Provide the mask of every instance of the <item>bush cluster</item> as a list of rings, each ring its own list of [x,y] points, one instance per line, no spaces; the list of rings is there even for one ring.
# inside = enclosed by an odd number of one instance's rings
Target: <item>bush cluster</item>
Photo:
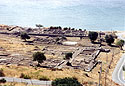
[[[1,80],[0,78],[0,83],[5,83],[6,81],[3,77]]]
[[[77,82],[79,81],[75,78],[66,77],[62,79],[60,78],[55,79],[52,83],[52,86],[81,86],[83,85],[79,83],[81,82]]]

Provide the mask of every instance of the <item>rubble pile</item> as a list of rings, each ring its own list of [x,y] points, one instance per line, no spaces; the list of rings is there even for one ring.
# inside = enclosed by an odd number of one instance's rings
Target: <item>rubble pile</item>
[[[67,39],[64,37],[46,37],[40,38],[37,37],[33,40],[35,44],[36,43],[51,44],[63,44],[61,43]]]
[[[94,48],[96,47],[86,47],[83,51],[83,53],[82,51],[78,57],[75,57],[77,58],[73,61],[73,65],[76,65],[79,66],[74,68],[85,70],[83,71],[90,71],[95,67],[98,62],[96,59],[96,58],[99,54],[100,52],[100,48],[98,47]],[[79,59],[79,60],[78,61],[78,59]]]
[[[54,59],[50,61],[47,60],[43,62],[45,63],[40,64],[42,65],[55,68],[55,67],[60,69],[61,68],[68,68],[66,67],[70,68],[79,69],[86,71],[90,71],[97,65],[98,61],[97,62],[96,58],[99,54],[101,50],[100,51],[100,47],[94,47],[96,46],[92,47],[79,47],[79,49],[75,47],[73,48],[73,45],[72,47],[73,49],[72,50],[73,54],[74,60],[71,62],[72,66],[67,66],[66,64],[72,60],[70,59],[69,61],[62,59],[62,58],[54,61]],[[59,48],[54,50],[50,49],[53,47],[51,46],[52,47],[47,47],[44,52],[47,53],[54,55],[54,56],[57,55],[57,51],[59,54],[59,52],[61,53],[63,54],[58,56],[64,57],[66,55],[62,53],[64,52],[67,50],[68,53],[70,50],[70,49],[67,45],[67,48],[63,49],[61,49],[61,52],[58,50]],[[76,54],[78,55],[75,55]]]
[[[45,28],[41,29],[35,29],[28,33],[31,34],[44,34],[55,35],[59,35],[72,36],[86,36],[86,34],[87,34],[85,30],[84,31],[80,30],[78,30],[72,29],[74,30],[70,29],[65,30],[63,29],[56,29],[52,28],[54,29],[48,28],[47,29]]]
[[[17,35],[21,32],[26,32],[28,34],[32,35],[36,35],[40,36],[38,35],[45,36],[51,36],[49,35],[54,36],[59,36],[64,35],[62,36],[76,37],[87,36],[87,34],[88,34],[86,30],[72,28],[68,27],[70,28],[65,27],[67,28],[56,27],[52,27],[52,26],[48,28],[45,27],[41,28],[33,28],[27,27],[15,26],[1,25],[0,26],[1,31],[2,29],[5,30],[6,33],[8,33],[12,34]]]

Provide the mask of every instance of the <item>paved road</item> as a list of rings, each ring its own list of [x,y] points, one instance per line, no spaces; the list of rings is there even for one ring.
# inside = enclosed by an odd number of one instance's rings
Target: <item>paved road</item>
[[[124,84],[125,86],[125,80],[123,78],[123,74],[122,67],[125,63],[125,53],[120,59],[117,64],[113,72],[112,76],[112,80],[117,83],[121,85],[123,85]]]
[[[2,78],[6,79],[7,82],[16,82],[30,84],[34,85],[47,86],[51,86],[51,81],[43,81],[37,80],[33,79],[35,80],[31,79],[33,80],[29,79],[18,78],[8,77],[0,77],[1,80]]]
[[[123,72],[122,68],[124,64],[125,66],[125,55],[124,53],[118,62],[112,74],[112,80],[117,83],[121,85],[121,86],[125,86],[125,80],[123,78]],[[125,34],[125,33],[119,33],[118,35],[117,33],[118,38],[121,39],[125,40],[125,38],[122,37],[123,34]],[[125,46],[125,45],[124,44],[124,46]]]
[[[125,40],[125,38],[122,37],[123,34],[125,34],[125,32],[121,33],[117,33],[116,35],[117,35],[119,39],[121,39]]]

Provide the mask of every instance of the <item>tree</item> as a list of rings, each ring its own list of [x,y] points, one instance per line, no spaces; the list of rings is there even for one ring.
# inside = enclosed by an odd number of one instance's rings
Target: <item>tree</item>
[[[40,27],[42,27],[44,26],[40,24],[36,24],[36,28],[37,26],[40,30]]]
[[[46,61],[46,58],[44,54],[44,53],[39,52],[35,52],[33,55],[33,61],[37,61],[38,63],[37,67],[38,65],[39,67],[41,62],[42,63],[45,59]]]
[[[123,40],[118,40],[116,43],[116,45],[120,47],[121,50],[123,50],[122,47],[124,45],[125,41]]]
[[[26,39],[30,39],[30,37],[26,32],[25,34],[24,32],[20,34],[22,40],[23,38],[26,42]]]
[[[97,38],[98,37],[98,33],[96,32],[91,32],[90,30],[88,37],[89,35],[89,39],[90,39],[93,44],[94,42]]]
[[[79,83],[81,82],[77,82],[79,81],[75,78],[66,77],[62,79],[60,78],[58,78],[53,81],[52,82],[52,86],[81,86],[83,85]]]
[[[114,37],[111,35],[106,35],[105,38],[107,44],[110,45],[114,42]]]

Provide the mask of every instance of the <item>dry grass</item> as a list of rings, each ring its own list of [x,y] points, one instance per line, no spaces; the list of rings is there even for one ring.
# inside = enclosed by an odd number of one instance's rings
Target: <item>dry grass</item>
[[[5,53],[8,53],[13,54],[14,53],[15,54],[16,53],[24,55],[28,55],[27,56],[29,55],[27,53],[31,52],[30,53],[36,52],[34,51],[36,48],[36,46],[32,45],[26,45],[26,43],[24,43],[20,38],[5,36],[7,35],[1,35],[0,33],[0,47],[4,48],[5,50],[4,54]],[[41,45],[37,45],[37,48],[42,49],[46,46],[42,45],[44,46]],[[30,54],[29,56],[31,56]]]
[[[20,77],[21,73],[27,74],[28,75],[35,79],[38,79],[40,75],[42,76],[46,76],[47,77],[51,80],[53,80],[57,78],[70,77],[78,77],[80,81],[81,80],[84,80],[83,75],[84,77],[84,72],[79,70],[67,69],[63,69],[63,71],[53,71],[49,69],[43,68],[38,68],[38,69],[30,67],[19,66],[15,66],[13,65],[9,66],[1,65],[0,68],[4,70],[3,71],[5,75],[5,76],[12,77]]]
[[[21,73],[27,74],[27,75],[31,76],[31,78],[35,79],[39,79],[39,76],[45,76],[49,78],[51,80],[53,80],[57,78],[71,77],[75,77],[78,78],[79,81],[83,83],[86,82],[98,82],[98,73],[100,65],[98,65],[90,72],[85,72],[81,70],[67,69],[63,69],[63,71],[58,71],[60,70],[54,71],[53,71],[49,69],[41,68],[37,68],[20,66],[10,65],[11,66],[0,65],[0,68],[2,68],[5,75],[5,76],[12,77],[20,77]],[[36,46],[41,49],[45,47],[45,45],[27,45],[19,39],[14,37],[13,38],[8,36],[0,35],[0,46],[4,48],[6,52],[11,54],[14,53],[18,53],[27,55],[28,52],[35,52],[34,49],[36,49]],[[107,46],[103,46],[104,48],[111,49],[111,52],[107,53],[102,52],[97,59],[102,61],[103,66],[102,64],[103,69],[101,82],[104,86],[105,76],[105,70],[106,70],[109,63],[111,61],[113,52],[114,52],[115,56],[114,55],[113,61],[111,65],[111,69],[109,69],[109,73],[107,73],[107,83],[109,83],[105,86],[113,86],[117,85],[113,83],[111,78],[112,74],[113,71],[116,65],[118,60],[120,59],[122,52],[117,48],[108,46],[105,44],[103,44]],[[90,39],[84,39],[80,40],[79,38],[70,38],[69,36],[68,40],[72,41],[76,41],[80,43],[81,45],[85,46],[91,44],[89,40]],[[52,56],[47,55],[47,58],[51,58]],[[89,76],[88,78],[85,74],[88,74]],[[94,86],[96,85],[92,85],[90,86]],[[55,58],[57,57],[52,57]],[[20,85],[15,85],[18,86]],[[108,60],[107,58],[108,56]],[[22,84],[21,86],[23,86]]]
[[[28,85],[24,83],[20,83],[12,82],[8,82],[6,83],[0,83],[0,86],[38,86],[36,85]]]
[[[5,73],[6,76],[13,77],[20,77],[21,73],[27,74],[28,75],[35,79],[39,79],[39,77],[40,75],[48,77],[51,80],[53,80],[57,78],[71,77],[75,77],[78,78],[79,81],[83,83],[86,82],[90,81],[94,82],[98,82],[98,73],[100,65],[96,65],[98,66],[95,68],[90,72],[85,72],[81,70],[67,69],[63,69],[63,71],[53,71],[49,69],[43,68],[38,68],[36,71],[36,69],[31,67],[17,66],[8,66],[10,67],[4,66],[0,66],[0,68],[2,68],[4,73]],[[106,53],[102,53],[98,56],[101,58],[97,58],[102,61],[103,65],[102,68],[103,66],[102,79],[101,79],[103,86],[105,82],[104,83],[105,77],[105,70],[106,70],[109,63],[111,59],[112,55],[112,53],[104,54]],[[116,54],[114,57],[113,62],[111,66],[111,69],[109,69],[109,73],[107,73],[107,83],[108,83],[112,84],[112,86],[116,86],[115,85],[113,82],[111,83],[112,79],[111,77],[112,75],[113,69],[114,71],[115,66],[121,55],[121,52],[120,54]],[[89,77],[85,76],[86,73],[87,75],[88,73]],[[108,56],[108,60],[106,59]],[[111,85],[107,85],[107,86],[111,86]],[[118,49],[117,49],[118,51],[120,50]]]

